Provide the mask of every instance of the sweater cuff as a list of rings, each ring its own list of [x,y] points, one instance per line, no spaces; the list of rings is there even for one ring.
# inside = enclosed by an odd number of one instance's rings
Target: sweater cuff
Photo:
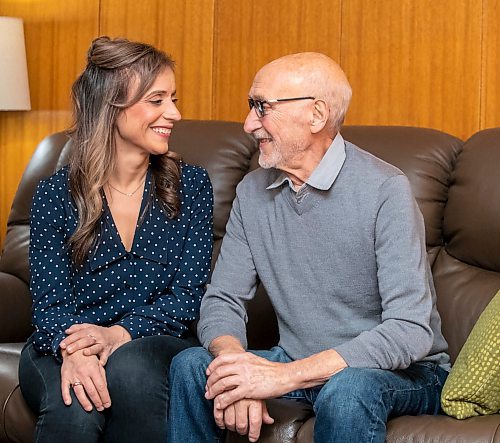
[[[373,358],[369,354],[365,352],[363,348],[357,346],[351,341],[349,341],[333,348],[337,351],[347,364],[349,367],[360,368],[377,368],[378,366],[374,365]]]

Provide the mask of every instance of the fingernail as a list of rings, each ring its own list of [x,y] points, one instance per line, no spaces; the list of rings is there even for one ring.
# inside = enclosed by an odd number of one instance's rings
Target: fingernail
[[[111,403],[110,402],[106,402],[105,404],[104,402],[104,407],[107,408],[111,406]]]
[[[73,346],[69,346],[68,345],[67,350],[71,352],[73,348],[71,347]]]
[[[99,407],[96,409],[100,412],[101,412],[105,409],[103,407]]]

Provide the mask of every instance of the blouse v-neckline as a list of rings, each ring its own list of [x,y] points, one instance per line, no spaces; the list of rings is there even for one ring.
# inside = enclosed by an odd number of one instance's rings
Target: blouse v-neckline
[[[104,192],[102,192],[105,209],[105,213],[111,227],[111,229],[116,240],[125,253],[132,253],[137,239],[137,235],[141,225],[141,219],[146,208],[146,204],[149,196],[151,184],[151,173],[149,168],[148,168],[142,194],[140,206],[135,224],[134,232],[131,243],[130,250],[126,248],[114,219],[113,214],[109,205],[108,200]]]

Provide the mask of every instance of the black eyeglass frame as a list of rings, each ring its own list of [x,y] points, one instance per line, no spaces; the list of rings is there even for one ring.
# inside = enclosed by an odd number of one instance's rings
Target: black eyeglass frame
[[[264,107],[265,103],[270,105],[274,103],[294,101],[301,100],[316,100],[316,98],[312,96],[303,96],[305,97],[284,98],[278,99],[264,100],[260,100],[249,97],[248,100],[249,108],[250,110],[255,109],[257,116],[260,118],[264,117],[266,114]]]

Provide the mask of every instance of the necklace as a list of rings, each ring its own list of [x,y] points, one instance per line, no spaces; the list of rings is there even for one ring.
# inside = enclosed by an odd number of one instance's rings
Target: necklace
[[[118,192],[119,193],[128,197],[132,197],[141,187],[144,184],[145,180],[145,175],[136,189],[131,192],[127,193],[128,192],[124,192],[116,188],[108,182],[109,183],[107,183],[110,188]]]

